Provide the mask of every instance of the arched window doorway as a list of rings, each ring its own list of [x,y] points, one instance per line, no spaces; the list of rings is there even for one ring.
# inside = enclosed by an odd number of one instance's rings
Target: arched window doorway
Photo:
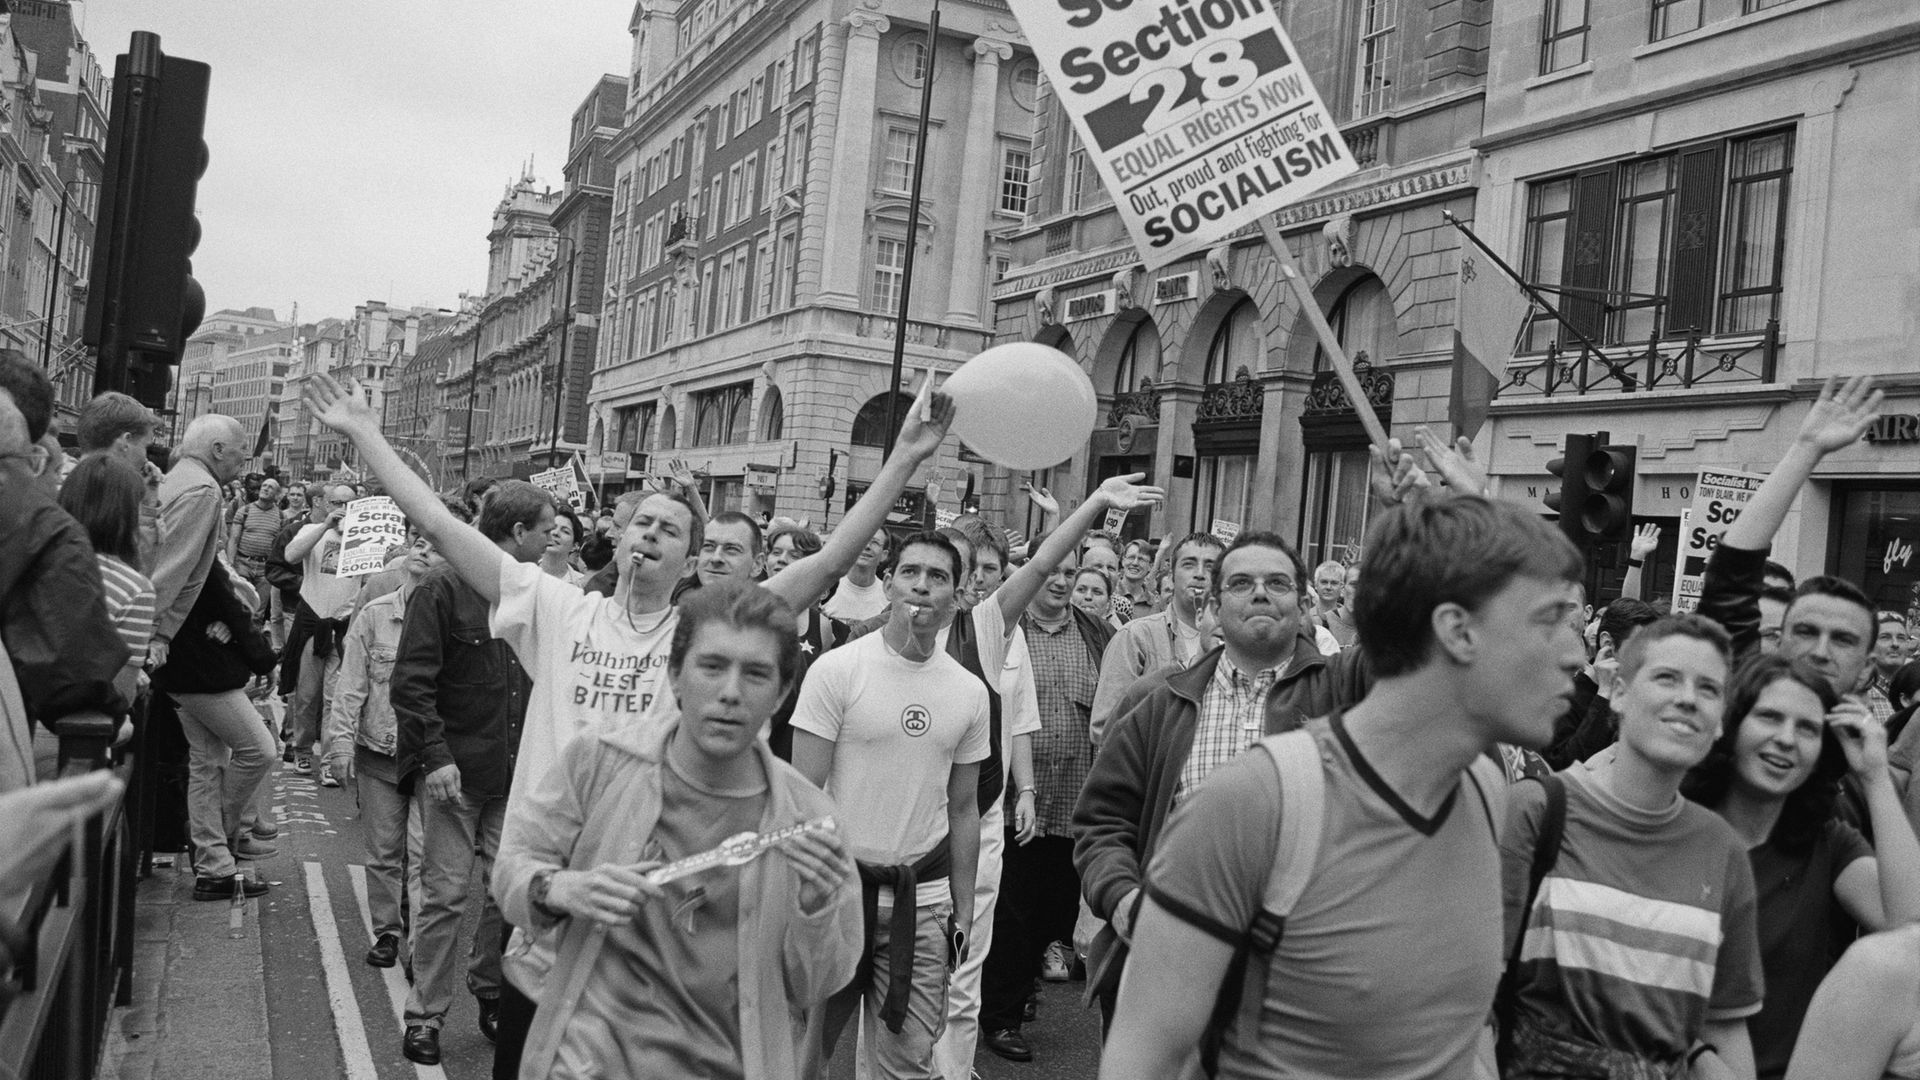
[[[851,432],[851,444],[855,446],[885,447],[889,418],[889,397],[895,402],[893,418],[896,423],[903,422],[913,399],[907,394],[896,392],[890,395],[883,393],[872,398],[861,407],[854,420]]]
[[[659,440],[659,445],[661,449],[671,450],[677,447],[677,413],[674,406],[668,405],[664,411]]]
[[[1204,386],[1201,409],[1194,425],[1196,472],[1190,527],[1198,531],[1212,531],[1216,523],[1228,523],[1239,529],[1253,528],[1252,512],[1261,415],[1261,389],[1251,377],[1260,370],[1264,343],[1259,324],[1259,309],[1251,299],[1243,296],[1220,318],[1208,343],[1202,371]]]
[[[1355,562],[1359,557],[1365,532],[1378,506],[1370,491],[1368,438],[1343,390],[1333,393],[1334,377],[1328,355],[1314,338],[1313,366],[1315,389],[1302,422],[1306,464],[1301,523],[1300,550],[1307,569],[1326,561]],[[1362,273],[1344,286],[1326,313],[1327,320],[1370,395],[1383,423],[1391,423],[1392,375],[1384,365],[1398,353],[1398,333],[1392,301],[1382,280],[1370,273]],[[1333,401],[1330,409],[1315,403]]]
[[[1141,318],[1133,327],[1121,349],[1116,365],[1110,391],[1114,396],[1139,390],[1143,379],[1151,380],[1157,378],[1161,363],[1161,339],[1152,318]]]
[[[760,441],[774,441],[782,438],[784,427],[783,398],[779,387],[769,386],[764,396],[759,436]]]

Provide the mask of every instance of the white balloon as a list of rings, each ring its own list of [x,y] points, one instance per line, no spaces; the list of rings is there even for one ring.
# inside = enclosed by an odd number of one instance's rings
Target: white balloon
[[[965,363],[941,388],[955,400],[954,430],[971,450],[990,461],[1015,470],[1045,469],[1068,459],[1089,440],[1097,417],[1097,398],[1090,379],[1074,360],[1056,348],[1022,341],[991,348]]]

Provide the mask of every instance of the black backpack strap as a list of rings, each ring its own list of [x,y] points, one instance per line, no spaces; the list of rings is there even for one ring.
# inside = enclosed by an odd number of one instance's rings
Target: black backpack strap
[[[1564,836],[1567,807],[1567,796],[1564,781],[1556,774],[1532,777],[1546,790],[1546,801],[1529,868],[1528,882],[1517,930],[1497,990],[1494,1009],[1498,1030],[1496,1057],[1503,1071],[1512,1057],[1512,1042],[1517,1011],[1518,970],[1533,907],[1544,879],[1558,862]]]

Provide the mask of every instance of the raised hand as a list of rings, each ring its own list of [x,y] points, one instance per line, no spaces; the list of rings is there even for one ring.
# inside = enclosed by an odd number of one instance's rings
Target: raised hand
[[[895,443],[895,452],[911,456],[917,460],[924,460],[935,453],[946,436],[957,409],[955,402],[946,393],[933,391],[931,377],[925,377],[903,423]]]
[[[1034,506],[1041,510],[1048,517],[1057,518],[1060,511],[1059,503],[1051,494],[1047,488],[1034,486],[1031,482],[1023,482],[1021,486]]]
[[[1385,454],[1377,446],[1369,449],[1371,464],[1369,482],[1374,495],[1386,506],[1397,505],[1411,498],[1417,490],[1431,487],[1431,480],[1398,439],[1390,439]]]
[[[1834,377],[1827,378],[1818,397],[1803,420],[1796,440],[1824,454],[1846,447],[1860,439],[1878,415],[1884,392],[1873,388],[1871,376],[1855,376],[1837,389]]]
[[[344,385],[325,374],[318,374],[309,379],[304,397],[313,414],[328,428],[349,436],[362,432],[379,433],[380,418],[360,391],[359,385],[350,379]]]
[[[1146,475],[1143,471],[1110,478],[1102,483],[1097,490],[1097,495],[1103,499],[1107,508],[1129,510],[1142,506],[1150,506],[1162,502],[1165,497],[1164,489],[1157,486],[1138,484]]]
[[[1851,772],[1862,780],[1869,780],[1888,771],[1887,735],[1884,722],[1875,718],[1870,709],[1856,700],[1846,698],[1827,714],[1827,725],[1835,734],[1842,748]]]
[[[1461,494],[1485,494],[1488,487],[1487,473],[1474,459],[1471,440],[1461,437],[1451,446],[1432,432],[1426,425],[1415,428],[1416,440],[1431,466],[1446,486]]]
[[[1642,560],[1657,549],[1661,530],[1658,525],[1649,523],[1641,526],[1636,529],[1630,541],[1629,555],[1631,559]]]
[[[685,459],[673,458],[667,462],[668,474],[673,482],[683,488],[689,488],[697,486],[697,478],[695,472]]]

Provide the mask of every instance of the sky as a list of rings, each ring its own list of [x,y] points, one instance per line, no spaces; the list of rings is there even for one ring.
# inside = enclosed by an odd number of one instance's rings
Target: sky
[[[75,17],[108,78],[136,29],[157,33],[165,53],[212,65],[206,136],[210,162],[196,196],[203,236],[192,262],[212,310],[267,306],[287,320],[297,302],[300,321],[352,316],[354,305],[380,299],[394,306],[456,307],[461,291],[484,291],[491,211],[530,161],[537,184],[560,189],[571,116],[602,74],[626,75],[632,0],[86,0],[74,3]]]

